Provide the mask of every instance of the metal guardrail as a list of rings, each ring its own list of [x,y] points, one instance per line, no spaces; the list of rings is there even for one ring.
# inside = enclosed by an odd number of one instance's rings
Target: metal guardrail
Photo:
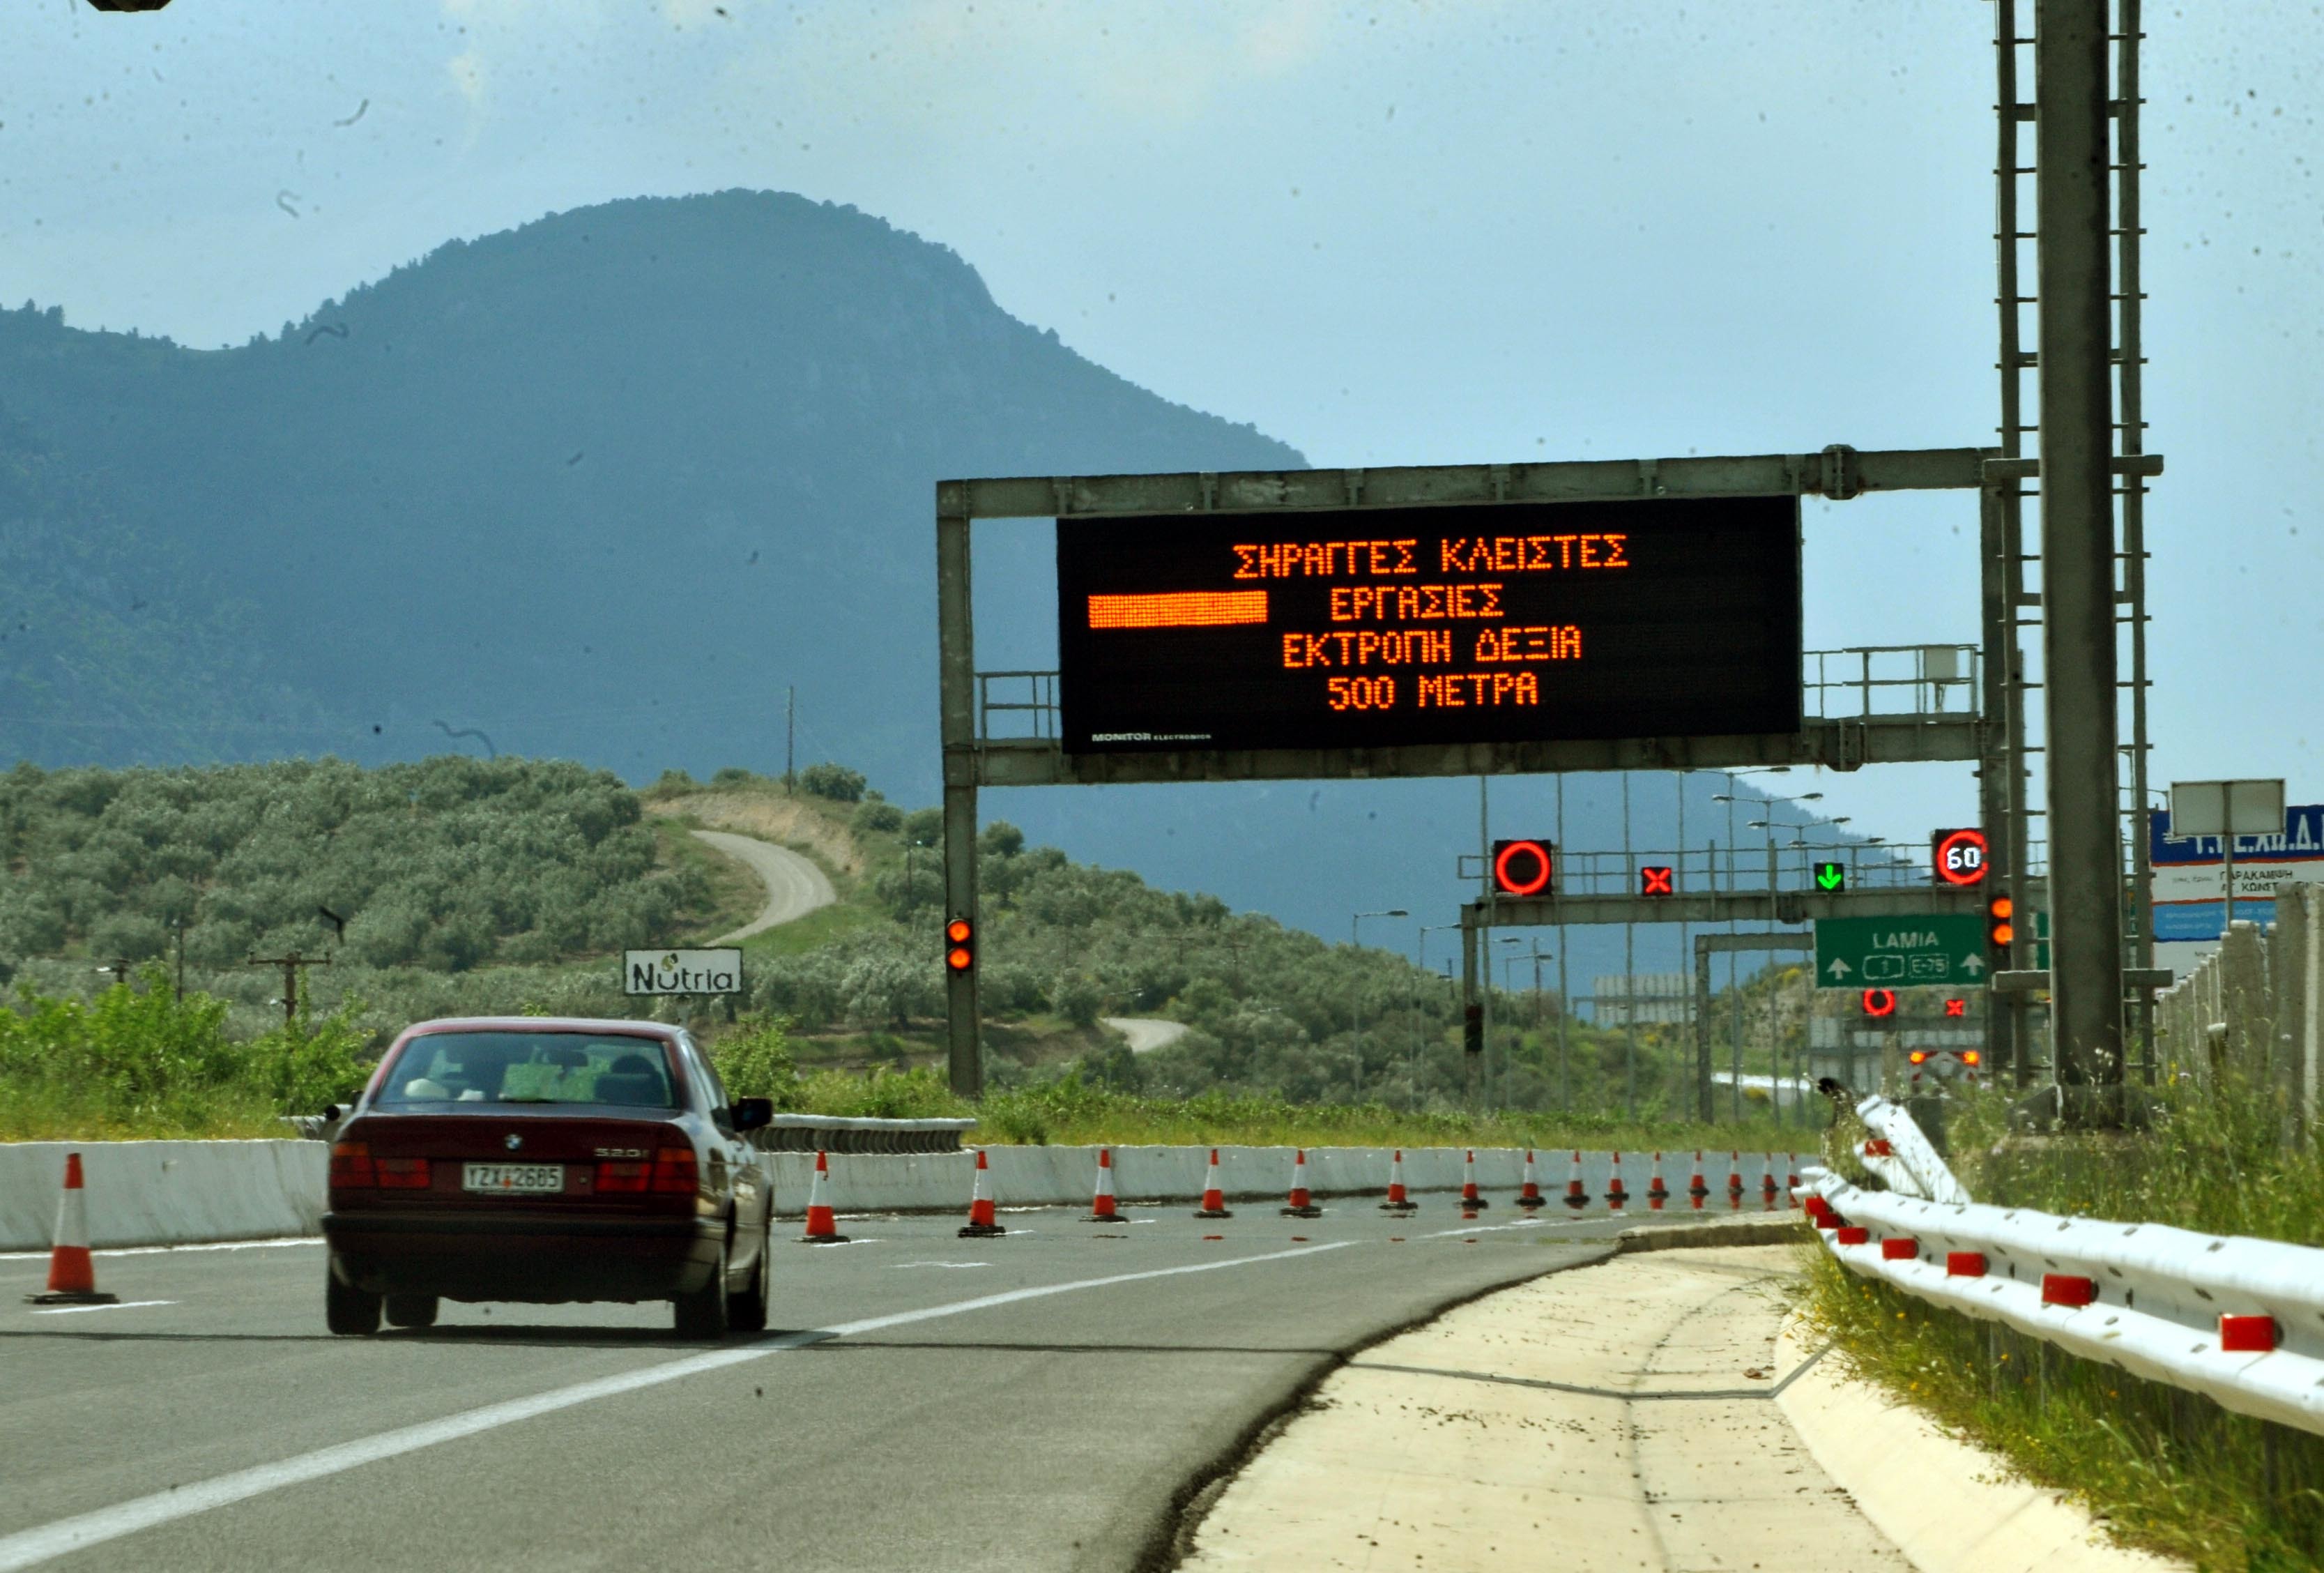
[[[1980,710],[1982,653],[1974,644],[1850,648],[1802,652],[1802,714],[1811,720],[1856,720],[1872,717],[1934,723],[1976,717]],[[981,742],[1056,741],[1059,736],[1059,671],[1018,670],[975,672],[976,738]]]
[[[2324,1250],[2243,1236],[2216,1236],[2164,1226],[2077,1218],[1979,1204],[1947,1204],[1861,1189],[1823,1168],[1809,1168],[1802,1186],[1825,1204],[1814,1210],[1823,1246],[1845,1267],[1945,1309],[1998,1322],[2080,1357],[2116,1366],[2141,1377],[2207,1396],[2233,1411],[2324,1434]]]
[[[963,1135],[978,1124],[973,1118],[896,1119],[778,1113],[768,1126],[751,1133],[747,1139],[761,1151],[801,1152],[819,1151],[855,1154],[933,1153],[960,1152]]]
[[[973,1118],[898,1119],[778,1113],[768,1126],[748,1133],[746,1140],[763,1152],[824,1152],[856,1154],[893,1154],[960,1152],[963,1135],[978,1124]],[[286,1115],[278,1117],[307,1140],[328,1140],[337,1130],[338,1115]]]

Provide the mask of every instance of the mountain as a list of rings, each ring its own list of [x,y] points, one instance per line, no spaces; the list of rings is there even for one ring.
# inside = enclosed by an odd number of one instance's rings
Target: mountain
[[[150,336],[76,330],[53,306],[0,315],[0,595],[15,625],[0,645],[0,754],[49,765],[244,760],[327,753],[371,765],[467,747],[576,759],[641,782],[669,767],[782,769],[786,690],[798,691],[799,762],[843,760],[905,803],[932,801],[937,786],[932,484],[945,476],[1302,467],[1299,452],[1251,429],[1155,397],[1001,310],[959,255],[851,208],[762,191],[607,202],[440,249],[243,347],[197,352]],[[1478,845],[1475,784],[1433,781],[993,792],[985,808],[1069,850],[1340,939],[1351,911],[1401,906],[1443,923],[1464,893],[1453,860]],[[1047,531],[1032,524],[984,530],[976,563],[980,666],[1032,666],[1055,660],[1053,560]],[[1568,845],[1619,847],[1618,779],[1568,783]],[[1497,786],[1495,834],[1546,834],[1554,826],[1547,780]],[[1671,782],[1640,778],[1634,829],[1641,847],[1675,844]],[[1574,944],[1574,980],[1630,966],[1609,934]],[[1689,786],[1690,845],[1702,846],[1720,777]],[[1679,966],[1675,944],[1648,938],[1638,968]],[[1408,946],[1412,927],[1383,920],[1365,939]]]
[[[959,256],[850,208],[764,192],[593,206],[437,252],[243,347],[197,353],[152,338],[71,330],[54,310],[0,313],[0,399],[106,498],[98,534],[170,541],[205,569],[161,599],[199,620],[221,584],[254,607],[269,668],[309,695],[322,717],[280,717],[275,735],[215,730],[215,757],[327,749],[359,759],[405,755],[474,726],[502,751],[577,756],[633,773],[765,760],[793,684],[813,743],[902,790],[934,789],[933,481],[949,475],[1303,466],[1288,446],[1148,394],[1000,310]],[[104,763],[183,753],[184,736],[94,738],[77,757]]]

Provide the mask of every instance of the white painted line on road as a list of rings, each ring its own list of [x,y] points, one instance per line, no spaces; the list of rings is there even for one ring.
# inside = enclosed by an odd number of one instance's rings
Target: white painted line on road
[[[888,1270],[900,1270],[913,1268],[933,1268],[956,1270],[990,1267],[991,1263],[982,1262],[961,1262],[930,1260],[891,1264]]]
[[[158,1493],[0,1538],[0,1573],[9,1573],[133,1533],[286,1487],[602,1399],[726,1368],[823,1341],[1084,1290],[1277,1262],[1341,1249],[1358,1242],[1335,1242],[1254,1256],[1137,1272],[1021,1289],[769,1338],[742,1347],[714,1351],[424,1422]]]
[[[302,1236],[242,1241],[126,1247],[97,1248],[91,1254],[102,1257],[197,1252],[278,1248],[289,1246],[319,1246],[325,1243],[320,1236]],[[52,1254],[49,1249],[25,1252],[0,1253],[0,1261],[32,1260],[48,1260]]]
[[[146,1307],[171,1305],[180,1303],[170,1300],[151,1300],[96,1305],[58,1307],[32,1310],[30,1314],[40,1315],[78,1314],[88,1312],[116,1310]]]
[[[1495,1226],[1474,1225],[1464,1227],[1432,1232],[1416,1237],[1423,1239],[1468,1235],[1489,1232],[1501,1232],[1516,1229],[1544,1226],[1547,1220],[1527,1217],[1509,1224]]]

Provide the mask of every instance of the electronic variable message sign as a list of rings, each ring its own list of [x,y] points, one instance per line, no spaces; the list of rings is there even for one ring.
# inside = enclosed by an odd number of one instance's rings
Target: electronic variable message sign
[[[1228,514],[1125,521],[1057,520],[1062,742],[1067,753],[1367,747],[1434,744],[1794,733],[1801,727],[1799,524],[1796,498],[1786,495]]]

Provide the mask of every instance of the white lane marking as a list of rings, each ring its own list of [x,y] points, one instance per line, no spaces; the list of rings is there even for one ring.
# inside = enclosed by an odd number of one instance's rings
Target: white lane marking
[[[172,1305],[180,1302],[170,1300],[151,1300],[107,1304],[58,1307],[35,1309],[29,1314],[42,1315],[76,1314],[95,1311],[115,1310],[155,1306]]]
[[[97,1248],[91,1254],[103,1257],[208,1251],[232,1251],[276,1248],[290,1246],[320,1246],[326,1242],[319,1236],[300,1236],[241,1241],[106,1248]],[[0,1253],[0,1261],[48,1260],[53,1253],[49,1249],[25,1252]]]
[[[1425,1239],[1468,1235],[1488,1232],[1501,1232],[1514,1229],[1544,1226],[1545,1220],[1529,1217],[1508,1224],[1494,1226],[1474,1225],[1464,1227],[1433,1232],[1416,1237]]]
[[[1336,1242],[1254,1256],[1137,1272],[1015,1290],[911,1311],[899,1312],[770,1338],[742,1347],[710,1352],[427,1421],[131,1500],[0,1538],[0,1573],[13,1573],[54,1558],[254,1496],[577,1405],[742,1364],[817,1342],[1081,1291],[1277,1262],[1345,1248],[1358,1242]]]
[[[900,1270],[911,1268],[934,1268],[955,1270],[989,1267],[991,1263],[982,1262],[961,1262],[930,1260],[891,1264],[888,1270]]]

